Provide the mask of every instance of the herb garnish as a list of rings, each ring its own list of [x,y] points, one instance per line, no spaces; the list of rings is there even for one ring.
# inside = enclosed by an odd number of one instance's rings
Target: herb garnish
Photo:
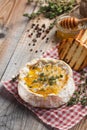
[[[39,82],[44,83],[45,82],[49,84],[50,85],[52,85],[56,83],[56,79],[62,78],[63,76],[61,73],[59,76],[55,75],[57,76],[53,76],[47,77],[49,76],[43,73],[45,72],[41,72],[38,77],[37,79],[33,80],[32,84],[33,83],[35,83]]]
[[[38,75],[41,77],[45,76],[43,72]]]
[[[60,74],[60,78],[64,77],[62,76],[64,75]]]
[[[87,73],[84,69],[81,73],[81,78],[80,79],[81,83],[78,87],[78,88],[74,93],[72,98],[71,96],[71,98],[67,105],[70,106],[74,105],[78,103],[81,103],[82,106],[86,106],[87,104]],[[85,75],[85,79],[84,77]]]
[[[32,86],[29,86],[29,88],[32,88]]]
[[[47,74],[46,76],[43,72],[41,73],[40,73],[38,78],[34,80],[33,79],[33,83],[41,82],[44,83],[42,82],[47,81]]]
[[[33,83],[37,83],[38,81],[37,80],[33,80],[32,84]]]
[[[41,14],[45,15],[43,16],[50,19],[56,18],[56,16],[58,16],[64,13],[69,11],[74,7],[76,3],[75,4],[75,0],[72,0],[68,2],[67,0],[66,1],[64,0],[59,0],[52,2],[51,1],[49,2],[48,0],[47,5],[41,6],[40,6],[39,10],[35,13],[33,13],[30,15],[27,13],[22,16],[24,16],[30,18],[28,19],[33,19],[37,16]],[[30,1],[31,0],[28,0],[28,4]]]
[[[57,77],[51,76],[48,80],[49,85],[52,85],[56,83],[56,78]]]

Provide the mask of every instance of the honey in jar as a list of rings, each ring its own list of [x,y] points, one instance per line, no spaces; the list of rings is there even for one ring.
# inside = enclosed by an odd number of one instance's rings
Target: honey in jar
[[[56,22],[57,32],[56,30],[56,35],[59,40],[70,38],[75,38],[78,34],[81,29],[83,29],[83,25],[79,24],[79,25],[72,29],[73,28],[65,28],[60,25],[60,22],[66,18],[72,17],[70,16],[66,15],[68,16],[64,16],[58,17],[58,18]]]

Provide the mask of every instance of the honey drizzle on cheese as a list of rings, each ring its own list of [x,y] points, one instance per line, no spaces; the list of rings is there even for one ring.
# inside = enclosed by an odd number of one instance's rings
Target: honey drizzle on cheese
[[[65,69],[64,69],[60,66],[56,65],[58,64],[48,63],[44,64],[40,62],[39,64],[35,64],[34,66],[30,66],[29,68],[29,72],[28,72],[27,76],[25,76],[23,80],[24,80],[29,89],[30,90],[35,93],[43,95],[45,97],[49,95],[49,94],[53,94],[57,95],[62,89],[67,82],[68,78],[68,75]]]

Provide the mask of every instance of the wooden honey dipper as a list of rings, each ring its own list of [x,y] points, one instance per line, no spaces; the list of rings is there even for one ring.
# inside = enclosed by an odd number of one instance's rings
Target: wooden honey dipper
[[[87,18],[79,19],[75,17],[69,17],[67,18],[63,18],[65,19],[61,20],[59,24],[64,28],[68,28],[67,29],[71,28],[72,29],[76,27],[77,25],[78,27],[78,24],[82,23],[87,21]]]

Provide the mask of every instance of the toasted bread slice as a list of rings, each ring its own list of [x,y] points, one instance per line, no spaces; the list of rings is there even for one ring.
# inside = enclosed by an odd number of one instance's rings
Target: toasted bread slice
[[[71,38],[65,40],[61,42],[58,48],[59,55],[60,59],[64,60],[64,61],[70,65],[74,70],[78,70],[77,71],[82,69],[87,66],[87,30],[81,30],[77,37],[75,39]]]

